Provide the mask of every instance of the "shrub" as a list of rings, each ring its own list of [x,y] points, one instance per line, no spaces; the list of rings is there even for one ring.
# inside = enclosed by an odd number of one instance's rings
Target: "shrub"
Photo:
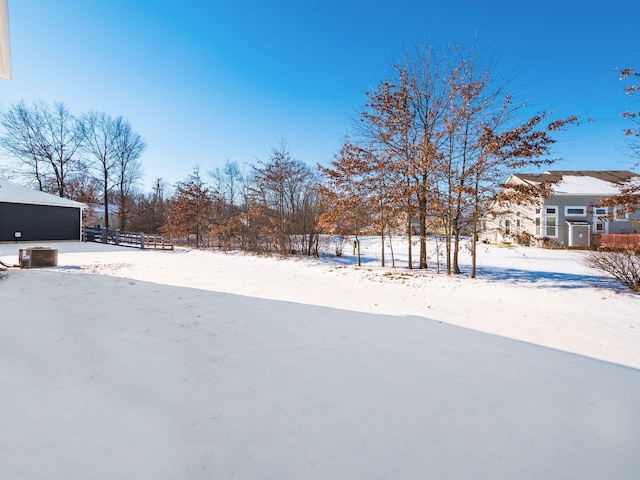
[[[640,254],[632,250],[622,250],[620,251],[592,251],[586,254],[584,262],[586,266],[608,273],[624,286],[635,292],[640,292]]]

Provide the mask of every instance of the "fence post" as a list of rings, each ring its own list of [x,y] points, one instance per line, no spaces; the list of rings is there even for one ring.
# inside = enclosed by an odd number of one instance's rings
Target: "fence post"
[[[144,249],[145,247],[145,234],[142,232],[140,232],[140,243],[141,249]]]

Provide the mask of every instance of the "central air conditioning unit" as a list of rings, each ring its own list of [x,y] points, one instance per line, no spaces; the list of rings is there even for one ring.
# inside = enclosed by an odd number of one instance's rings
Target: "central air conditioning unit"
[[[58,260],[58,250],[51,247],[28,247],[19,250],[19,263],[22,268],[31,268],[42,267],[57,266]]]

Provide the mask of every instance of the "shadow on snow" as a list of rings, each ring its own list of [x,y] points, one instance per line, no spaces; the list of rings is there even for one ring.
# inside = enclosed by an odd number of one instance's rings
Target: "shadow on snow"
[[[540,287],[548,287],[569,289],[584,288],[608,288],[619,289],[622,287],[615,279],[603,276],[593,275],[583,275],[557,272],[524,270],[511,268],[499,267],[488,267],[478,266],[477,271],[478,277],[487,279],[491,281],[502,281],[514,283],[532,283],[539,284]]]
[[[477,266],[477,277],[488,281],[535,284],[539,287],[546,288],[576,289],[581,288],[605,288],[623,291],[624,289],[618,281],[610,277],[599,275],[590,275],[545,271],[538,271],[504,267],[490,266]],[[351,255],[343,255],[339,257],[331,255],[322,256],[323,261],[342,267],[357,265],[357,256]],[[361,267],[379,269],[391,268],[390,264],[385,267],[379,267],[380,259],[369,255],[362,255],[361,260]],[[435,274],[436,267],[434,262],[430,262],[426,270],[415,269],[411,271],[417,275],[424,274]],[[461,276],[470,276],[470,265],[461,265],[462,272]],[[404,261],[397,261],[398,269],[408,271]],[[439,269],[441,276],[445,271],[445,266],[441,264]]]

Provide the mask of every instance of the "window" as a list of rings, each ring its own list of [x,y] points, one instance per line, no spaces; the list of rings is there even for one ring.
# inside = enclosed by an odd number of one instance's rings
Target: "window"
[[[558,222],[558,211],[557,207],[553,206],[549,206],[544,209],[544,219],[543,223],[544,227],[544,231],[543,235],[547,237],[552,237],[554,238],[558,236],[558,230],[557,226]]]
[[[607,207],[598,207],[594,208],[594,216],[606,216],[608,212],[606,211],[608,210]]]
[[[626,207],[621,205],[616,205],[613,210],[613,220],[616,221],[628,221],[629,219],[629,213]]]
[[[565,216],[575,216],[586,217],[587,214],[587,210],[586,206],[566,206],[565,209]]]
[[[548,216],[546,219],[545,228],[546,226],[546,236],[551,237],[556,237],[557,235],[557,221],[556,217]]]
[[[593,211],[593,217],[594,233],[598,234],[603,233],[608,233],[609,229],[608,207],[595,207]]]

